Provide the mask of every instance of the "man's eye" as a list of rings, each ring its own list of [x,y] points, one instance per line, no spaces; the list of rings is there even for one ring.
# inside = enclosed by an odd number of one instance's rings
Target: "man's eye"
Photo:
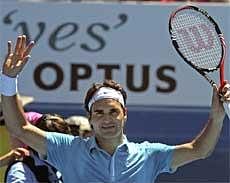
[[[95,112],[94,115],[97,116],[102,116],[102,113]]]
[[[118,111],[113,111],[112,110],[111,115],[115,116],[118,115]]]

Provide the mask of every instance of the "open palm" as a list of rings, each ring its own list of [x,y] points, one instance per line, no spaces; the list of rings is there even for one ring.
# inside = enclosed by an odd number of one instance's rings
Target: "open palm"
[[[22,36],[18,36],[17,40],[14,51],[13,49],[13,45],[11,41],[8,41],[8,53],[5,59],[3,66],[3,74],[13,78],[17,76],[22,70],[30,57],[30,53],[34,45],[34,42],[32,41],[28,44],[26,44],[26,36],[24,35]]]

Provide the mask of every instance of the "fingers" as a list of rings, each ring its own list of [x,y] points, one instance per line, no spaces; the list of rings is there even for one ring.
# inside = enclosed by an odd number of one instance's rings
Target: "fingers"
[[[31,51],[35,43],[33,42],[35,41],[31,41],[27,46],[26,43],[26,36],[24,35],[20,36],[18,36],[16,43],[14,52],[15,54],[16,55],[23,58],[24,57],[30,54]],[[12,53],[13,52],[12,47],[12,43],[10,40],[8,43],[8,53]]]
[[[23,68],[25,64],[26,64],[30,57],[31,59],[31,56],[29,55],[25,57],[24,56],[23,60],[18,60],[16,64],[16,67],[20,68],[18,67]]]
[[[221,92],[223,93],[227,92],[230,88],[230,84],[228,83],[226,83],[222,89]]]
[[[13,152],[15,157],[15,159],[17,159],[23,156],[24,155],[20,152],[18,152],[17,150]]]
[[[8,53],[6,57],[5,61],[3,65],[3,73],[8,76],[11,77],[16,77],[22,70],[29,59],[30,57],[30,53],[35,43],[32,40],[28,45],[26,42],[26,36],[24,35],[20,36],[18,36],[14,50],[13,49],[13,45],[11,41],[8,42]]]
[[[223,102],[230,102],[230,84],[226,83],[220,90],[219,92],[220,94],[220,100]]]
[[[13,150],[13,154],[14,154],[16,160],[21,158],[25,156],[29,156],[29,151],[27,149],[23,148],[17,148]]]
[[[33,42],[32,40],[27,46],[25,49],[23,56],[25,56],[29,55],[32,49],[35,44],[34,40]]]
[[[18,152],[25,156],[26,154],[28,157],[29,153],[29,150],[28,150],[24,148],[18,148],[16,149],[17,151]]]
[[[15,48],[15,54],[18,55],[20,54],[20,50],[22,46],[22,36],[18,36]]]
[[[21,44],[19,50],[19,55],[23,57],[24,55],[24,50],[26,46],[26,37],[24,34],[21,39]]]
[[[12,42],[10,41],[8,41],[8,54],[9,56],[12,52]]]
[[[7,68],[10,68],[12,64],[13,53],[10,53],[6,59],[5,65],[6,63]]]
[[[21,62],[19,62],[20,65],[19,66],[23,65],[23,66],[28,62],[29,58],[32,58],[30,57],[32,56],[28,55],[25,57],[24,58]]]
[[[226,93],[225,92],[221,98],[221,101],[224,102],[230,102],[230,91],[228,90]]]

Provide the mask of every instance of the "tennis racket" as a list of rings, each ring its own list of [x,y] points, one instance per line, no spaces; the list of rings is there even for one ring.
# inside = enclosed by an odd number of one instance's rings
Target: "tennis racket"
[[[217,24],[214,20],[208,13],[208,12],[195,6],[188,5],[180,8],[174,11],[171,15],[169,21],[169,31],[173,45],[176,50],[186,63],[188,64],[205,78],[212,86],[216,83],[212,78],[210,73],[214,71],[219,71],[220,77],[220,87],[223,87],[227,81],[224,80],[224,63],[226,55],[226,46],[223,35],[220,29]],[[224,103],[225,111],[230,119],[230,103]]]

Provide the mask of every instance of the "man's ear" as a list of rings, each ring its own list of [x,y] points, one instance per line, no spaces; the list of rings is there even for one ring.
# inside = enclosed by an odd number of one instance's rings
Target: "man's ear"
[[[87,112],[87,115],[86,115],[88,119],[91,129],[93,129],[93,125],[91,123],[91,113],[89,112]]]
[[[88,119],[88,120],[90,124],[91,117],[90,112],[87,112],[86,116]]]
[[[125,106],[124,111],[124,121],[128,120],[127,119],[127,108]]]

